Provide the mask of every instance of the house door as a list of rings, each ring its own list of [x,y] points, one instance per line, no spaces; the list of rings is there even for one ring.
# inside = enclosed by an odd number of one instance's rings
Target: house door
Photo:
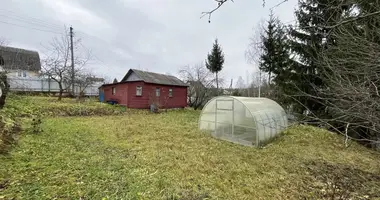
[[[104,92],[102,88],[99,93],[99,100],[100,102],[104,102]]]

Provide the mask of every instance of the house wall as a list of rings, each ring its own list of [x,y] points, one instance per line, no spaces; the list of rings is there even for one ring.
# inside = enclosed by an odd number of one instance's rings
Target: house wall
[[[182,108],[187,106],[187,87],[172,86],[153,84],[141,82],[128,82],[129,88],[129,92],[128,107],[135,108],[149,108],[151,103],[155,102],[159,102],[160,105],[166,108]],[[142,86],[142,96],[136,96],[136,86]],[[156,95],[156,88],[160,88],[160,95],[158,98]],[[169,89],[172,89],[172,97],[169,97]]]
[[[20,78],[39,78],[39,73],[35,71],[23,70],[11,70],[7,71],[7,73],[8,78],[9,77]]]
[[[104,101],[113,100],[117,100],[120,105],[124,105],[127,106],[128,100],[127,102],[128,96],[128,85],[126,84],[116,84],[112,85],[104,86],[100,89],[102,89],[104,93]],[[112,88],[116,88],[115,94],[112,94]]]
[[[130,108],[134,108],[149,109],[151,103],[155,101],[161,103],[159,104],[167,108],[183,108],[187,106],[187,87],[161,85],[145,83],[141,81],[137,81],[135,82],[130,82],[121,84],[117,84],[101,87],[104,91],[104,97],[105,101],[112,100],[117,100],[120,104],[125,105]],[[138,85],[142,87],[142,95],[137,97],[136,93],[136,89]],[[156,88],[160,88],[160,96],[156,98]],[[112,87],[116,87],[116,94],[112,96]],[[169,97],[169,89],[172,89],[172,97]]]

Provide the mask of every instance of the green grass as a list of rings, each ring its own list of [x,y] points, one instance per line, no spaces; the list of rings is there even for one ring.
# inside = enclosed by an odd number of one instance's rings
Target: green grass
[[[78,102],[74,99],[64,98],[60,101],[57,100],[57,98],[53,98],[38,96],[24,96],[10,95],[6,101],[6,107],[2,110],[0,110],[0,114],[10,117],[30,117],[36,115],[55,117],[58,116],[73,116],[114,115],[123,114],[125,110],[122,106],[113,106],[99,102],[95,99],[88,99],[84,102]]]
[[[326,198],[331,192],[327,183],[333,183],[349,192],[350,196],[368,196],[373,199],[380,194],[380,154],[369,150],[355,143],[351,144],[348,148],[344,148],[343,138],[319,129],[301,126],[291,128],[275,141],[261,149],[246,147],[215,139],[197,130],[197,120],[200,112],[189,110],[182,110],[156,114],[145,112],[134,112],[116,116],[68,117],[44,118],[42,124],[43,132],[39,134],[22,134],[18,146],[14,147],[10,155],[0,157],[0,199],[86,199],[239,199],[298,199],[304,197]]]
[[[87,99],[83,102],[80,102],[74,99],[70,99],[66,98],[59,101],[55,98],[44,97],[40,96],[20,96],[10,93],[6,100],[6,106],[0,110],[0,154],[6,154],[17,141],[17,137],[20,131],[20,126],[25,129],[29,129],[33,119],[36,120],[47,117],[68,116],[94,116],[117,115],[125,114],[126,110],[124,107],[105,104],[98,102],[95,98]]]

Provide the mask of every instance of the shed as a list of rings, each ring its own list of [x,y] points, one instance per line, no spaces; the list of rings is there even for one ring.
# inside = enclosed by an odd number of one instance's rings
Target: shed
[[[286,112],[279,104],[272,100],[267,98],[238,97],[234,96],[218,96],[209,101],[202,110],[199,120],[199,129],[209,131],[213,137],[224,140],[248,146],[260,146],[268,142],[284,130],[288,126],[288,122]]]
[[[129,108],[144,108],[148,109],[152,105],[163,108],[183,108],[187,106],[187,89],[188,85],[181,81],[181,80],[174,76],[144,71],[136,69],[130,69],[119,83],[105,84],[100,87],[100,101],[105,102],[109,101],[116,102]]]

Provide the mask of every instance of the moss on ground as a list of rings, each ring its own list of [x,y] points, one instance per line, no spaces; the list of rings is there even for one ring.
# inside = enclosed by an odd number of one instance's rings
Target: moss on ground
[[[7,156],[0,156],[0,163],[4,166],[0,170],[0,198],[11,199],[133,199],[298,199],[302,198],[317,199],[326,199],[333,195],[345,195],[357,199],[379,199],[380,189],[380,154],[353,143],[348,148],[344,147],[343,138],[323,130],[304,126],[291,127],[278,139],[261,149],[242,146],[215,139],[198,131],[196,123],[200,112],[187,110],[155,114],[144,112],[135,112],[120,116],[72,117],[47,118],[42,125],[43,131],[40,135],[26,134],[21,137],[19,145]]]

